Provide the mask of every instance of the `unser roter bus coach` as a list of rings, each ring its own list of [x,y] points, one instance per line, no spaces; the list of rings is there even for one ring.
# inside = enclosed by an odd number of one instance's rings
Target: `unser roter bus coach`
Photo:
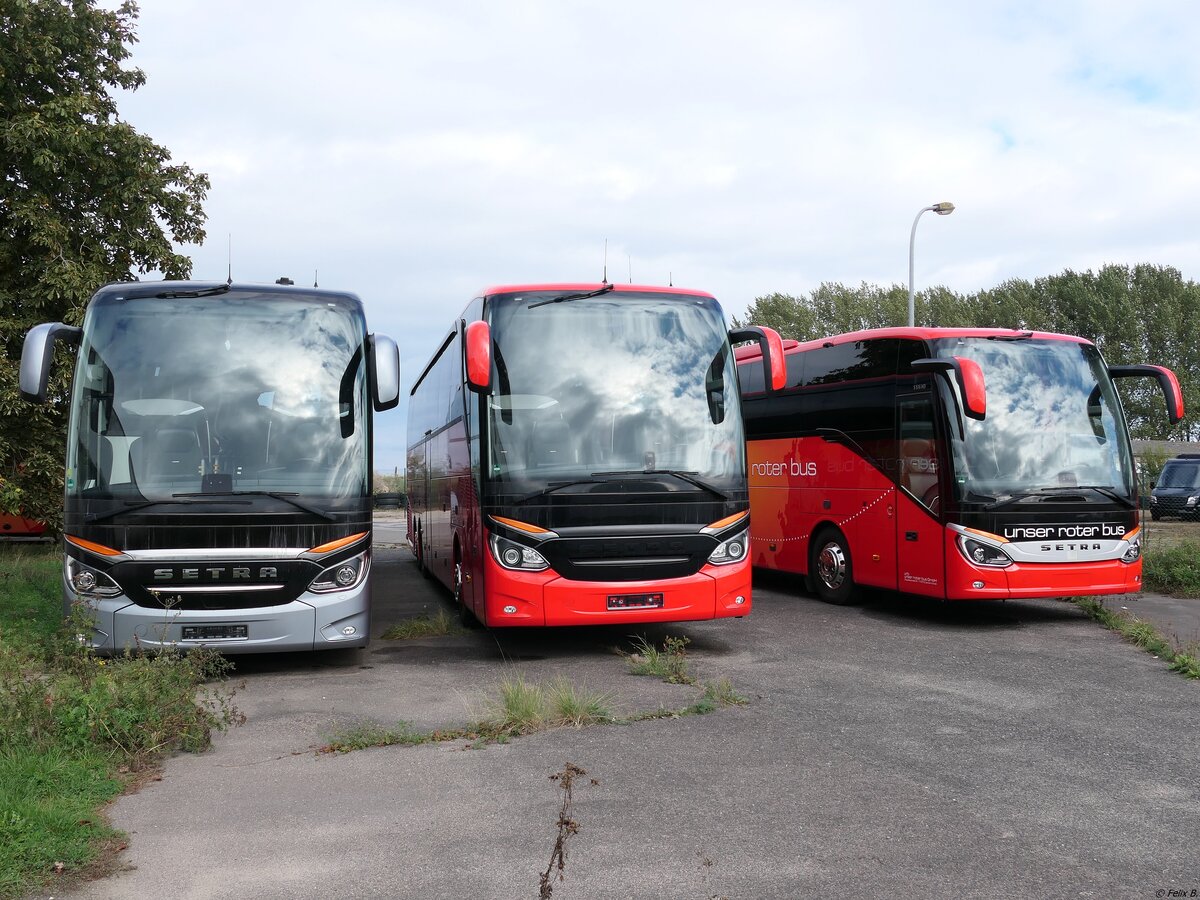
[[[1019,331],[912,327],[862,331],[804,343],[785,341],[786,384],[779,392],[765,388],[757,346],[737,348],[748,442],[749,482],[754,529],[750,553],[754,566],[805,575],[820,598],[845,603],[859,584],[946,599],[1028,598],[1133,592],[1141,588],[1141,542],[1134,463],[1126,423],[1113,379],[1146,376],[1158,379],[1172,424],[1183,416],[1183,399],[1174,373],[1158,366],[1108,366],[1094,344],[1080,337]]]
[[[362,304],[352,293],[281,286],[189,282],[117,283],[99,289],[87,307],[82,328],[52,322],[36,326],[27,334],[21,366],[21,392],[29,399],[44,403],[55,341],[77,346],[66,453],[63,590],[66,608],[82,603],[92,617],[92,631],[81,638],[99,653],[207,645],[226,653],[361,647],[369,640],[371,525],[371,413],[399,403],[399,355],[393,340],[367,333]]]
[[[416,382],[410,397],[407,478],[409,539],[419,565],[452,591],[463,616],[491,626],[544,626],[692,620],[745,616],[751,609],[751,574],[747,554],[749,517],[743,428],[736,367],[721,307],[708,293],[671,288],[591,283],[491,287],[467,305]],[[756,340],[769,384],[783,385],[782,343],[769,328],[735,331],[734,341]]]

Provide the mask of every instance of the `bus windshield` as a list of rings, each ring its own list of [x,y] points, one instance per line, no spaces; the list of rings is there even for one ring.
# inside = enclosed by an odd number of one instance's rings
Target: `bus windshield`
[[[534,492],[575,480],[602,481],[621,475],[673,472],[686,476],[682,480],[721,492],[744,490],[745,468],[741,419],[733,359],[722,314],[712,298],[655,293],[621,293],[552,302],[553,293],[535,292],[490,300],[494,392],[488,399],[487,444],[489,477],[507,492]]]
[[[357,301],[332,295],[270,295],[236,291],[218,296],[113,298],[89,307],[75,375],[66,475],[68,498],[129,503],[167,501],[182,495],[254,492],[333,499],[363,496],[368,484],[367,386],[364,359],[365,324]]]
[[[985,420],[963,419],[963,435],[955,422],[950,426],[958,491],[998,499],[1032,493],[1094,486],[1128,499],[1133,496],[1133,469],[1122,410],[1114,387],[1098,350],[1092,345],[1075,341],[1027,339],[1007,340],[956,337],[933,340],[935,353],[941,356],[962,356],[976,361],[982,369],[988,395]]]

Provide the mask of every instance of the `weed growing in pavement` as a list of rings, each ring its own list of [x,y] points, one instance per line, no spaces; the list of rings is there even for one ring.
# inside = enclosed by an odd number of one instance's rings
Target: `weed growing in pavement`
[[[448,636],[468,633],[466,629],[455,618],[444,610],[440,610],[433,615],[424,614],[398,623],[388,628],[381,636],[383,640],[409,640],[418,638]]]
[[[1075,598],[1075,604],[1091,617],[1111,630],[1118,632],[1126,640],[1166,661],[1170,669],[1189,678],[1200,679],[1200,661],[1195,646],[1179,651],[1149,623],[1137,619],[1124,612],[1116,612],[1105,607],[1101,601],[1091,597]]]
[[[706,714],[721,708],[738,705],[744,705],[748,703],[747,699],[737,694],[728,678],[722,678],[718,680],[706,682],[703,695],[688,709],[694,714]]]
[[[679,718],[695,715],[706,715],[726,706],[745,705],[750,701],[736,693],[727,677],[715,681],[706,682],[703,693],[697,700],[685,707],[676,709],[664,707],[634,714],[620,721],[627,723],[668,718]]]
[[[635,651],[628,656],[628,662],[631,674],[657,676],[669,683],[680,684],[694,684],[696,679],[690,674],[686,651],[686,647],[690,642],[687,637],[665,637],[661,649],[652,644],[643,636],[638,636],[635,640]]]
[[[348,752],[369,747],[418,744],[465,740],[476,746],[506,742],[511,738],[557,728],[609,723],[617,720],[608,709],[608,697],[578,688],[561,676],[546,685],[529,682],[519,675],[499,683],[490,714],[467,726],[423,732],[414,730],[409,723],[401,722],[391,728],[367,721],[338,731],[317,751],[328,753]]]
[[[550,776],[550,780],[557,782],[563,793],[557,823],[557,832],[556,839],[546,871],[541,874],[539,882],[539,900],[551,899],[554,881],[563,882],[567,853],[566,844],[568,839],[579,833],[580,826],[572,817],[573,790],[575,779],[586,776],[588,772],[568,761],[560,772]],[[600,784],[596,778],[590,778],[590,784],[594,786]]]
[[[1200,543],[1193,541],[1184,541],[1177,545],[1161,550],[1148,551],[1144,557],[1143,570],[1143,583],[1148,590],[1180,596],[1200,598]]]
[[[527,681],[522,674],[500,681],[484,716],[471,724],[460,727],[427,732],[415,731],[409,723],[401,722],[392,728],[368,721],[337,731],[317,751],[324,753],[348,752],[369,747],[419,744],[463,740],[472,748],[494,743],[504,743],[513,738],[551,729],[601,724],[627,724],[655,719],[707,714],[721,708],[748,703],[746,699],[737,694],[728,678],[705,682],[700,697],[685,707],[673,709],[664,707],[621,717],[612,714],[609,696],[581,689],[561,675],[544,684]],[[633,674],[658,676],[668,683],[694,685],[698,683],[689,670],[685,649],[689,642],[686,637],[666,637],[660,649],[639,636],[636,649],[627,659]]]

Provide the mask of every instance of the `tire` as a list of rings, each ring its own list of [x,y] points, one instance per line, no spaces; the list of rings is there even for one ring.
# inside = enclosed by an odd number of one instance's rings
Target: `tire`
[[[1152,509],[1151,514],[1151,519],[1154,521],[1158,521],[1161,517],[1161,513]]]
[[[424,557],[423,536],[423,530],[419,522],[416,529],[416,558],[420,574],[427,580],[432,577],[431,573],[427,565]]]
[[[848,542],[837,528],[825,527],[818,532],[810,543],[809,576],[814,589],[820,599],[835,605],[845,605],[854,602],[856,592],[853,577],[853,567]]]
[[[462,583],[463,575],[461,562],[456,554],[454,573],[453,601],[460,623],[467,627],[476,627],[480,624],[473,611],[466,606],[462,598]]]

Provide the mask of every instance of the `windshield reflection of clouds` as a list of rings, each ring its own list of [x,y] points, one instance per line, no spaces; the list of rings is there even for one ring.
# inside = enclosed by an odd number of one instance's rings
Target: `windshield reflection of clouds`
[[[501,302],[493,308],[492,323],[497,356],[489,425],[492,473],[497,476],[542,481],[584,476],[597,471],[660,469],[688,470],[714,480],[736,479],[744,472],[742,437],[734,377],[723,320],[715,303],[694,298],[622,298],[585,299],[527,309],[524,300]]]
[[[966,442],[959,442],[954,427],[957,476],[967,489],[992,496],[1019,491],[1082,486],[1103,486],[1127,495],[1132,489],[1132,468],[1123,434],[1123,416],[1111,381],[1095,347],[1066,341],[991,341],[979,339],[960,339],[941,341],[939,354],[963,356],[978,362],[983,370],[987,395],[987,413],[984,421],[965,419]]]
[[[77,437],[71,448],[71,490],[91,496],[137,490],[148,498],[200,490],[202,475],[231,475],[233,490],[296,491],[324,496],[351,496],[361,493],[366,482],[365,369],[361,363],[362,319],[348,307],[326,303],[228,297],[134,300],[94,308],[77,370],[79,395],[73,412]]]

